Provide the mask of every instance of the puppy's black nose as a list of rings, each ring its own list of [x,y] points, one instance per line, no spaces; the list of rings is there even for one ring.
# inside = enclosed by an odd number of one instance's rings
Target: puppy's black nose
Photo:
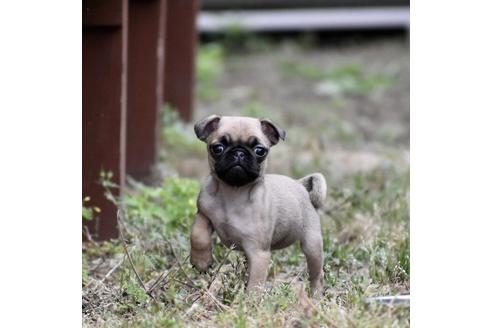
[[[237,149],[236,151],[235,149],[234,155],[234,159],[238,161],[240,160],[244,160],[245,156],[245,152],[242,150],[241,149]]]

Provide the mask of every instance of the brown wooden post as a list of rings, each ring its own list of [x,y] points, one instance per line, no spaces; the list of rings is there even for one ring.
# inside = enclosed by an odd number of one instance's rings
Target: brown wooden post
[[[127,173],[134,178],[139,179],[150,177],[152,168],[158,158],[159,122],[159,111],[163,101],[164,34],[165,28],[165,12],[166,8],[164,0],[130,0],[129,5],[128,63],[128,104],[127,127]]]
[[[101,170],[113,172],[113,181],[123,187],[125,180],[125,158],[126,144],[125,140],[126,126],[127,29],[128,7],[128,0],[84,0],[82,4],[83,16],[83,168],[83,197],[90,196],[91,200],[88,205],[98,206],[102,211],[91,221],[83,221],[95,239],[106,239],[118,237],[117,220],[117,208],[105,198],[103,188],[98,183],[99,175]]]
[[[195,52],[197,40],[196,23],[196,17],[198,5],[198,0],[167,0],[167,10],[165,58],[165,64],[164,101],[168,103],[178,110],[182,119],[189,121],[192,117],[193,105],[194,76],[195,62]]]

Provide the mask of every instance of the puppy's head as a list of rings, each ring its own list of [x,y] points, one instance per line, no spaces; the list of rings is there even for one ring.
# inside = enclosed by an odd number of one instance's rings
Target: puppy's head
[[[196,134],[199,139],[207,143],[209,164],[213,174],[220,179],[229,185],[239,187],[254,181],[259,177],[263,175],[266,165],[266,160],[270,148],[279,142],[280,139],[285,140],[285,131],[268,119],[261,119],[246,117],[211,115],[196,123],[194,128]]]

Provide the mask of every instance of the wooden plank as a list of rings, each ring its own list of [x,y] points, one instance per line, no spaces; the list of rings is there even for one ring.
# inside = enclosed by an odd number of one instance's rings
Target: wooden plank
[[[123,12],[124,8],[122,0],[83,0],[82,6],[83,10],[83,26],[121,26],[123,21]]]
[[[198,0],[167,0],[167,7],[166,35],[165,52],[165,64],[164,101],[177,109],[182,119],[189,121],[192,117],[193,103],[195,51],[197,42],[196,21],[196,16],[198,5]]]
[[[131,0],[129,4],[128,67],[128,105],[127,128],[127,174],[137,179],[145,179],[151,176],[153,166],[158,158],[159,122],[159,111],[163,101],[163,71],[164,61],[163,52],[165,13],[165,2],[161,0],[140,1],[136,0]]]
[[[83,221],[95,239],[106,239],[118,237],[117,220],[117,208],[105,198],[103,188],[98,184],[99,175],[101,170],[113,172],[113,181],[119,184],[122,188],[114,193],[121,192],[125,182],[126,120],[127,29],[128,7],[128,0],[107,1],[105,6],[93,8],[102,8],[106,11],[110,11],[109,4],[114,5],[114,10],[121,13],[121,27],[109,27],[103,22],[101,27],[90,24],[83,26],[83,193],[83,197],[91,196],[90,204],[99,207],[101,211],[97,218],[90,221]],[[106,14],[91,11],[94,17],[102,17]]]

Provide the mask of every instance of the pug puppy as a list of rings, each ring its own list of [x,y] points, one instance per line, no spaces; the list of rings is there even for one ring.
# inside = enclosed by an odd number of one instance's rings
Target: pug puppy
[[[307,260],[311,295],[322,293],[323,271],[323,243],[319,216],[316,210],[321,206],[326,196],[326,183],[324,177],[318,173],[312,174],[298,180],[285,176],[265,173],[266,161],[270,148],[285,138],[286,134],[278,125],[267,119],[244,117],[212,115],[196,123],[194,129],[198,138],[207,144],[209,165],[211,172],[202,186],[197,203],[198,210],[191,232],[191,262],[199,271],[205,271],[212,265],[212,233],[215,231],[225,245],[245,252],[248,263],[248,292],[262,287],[266,281],[272,250],[284,248],[299,241]]]

